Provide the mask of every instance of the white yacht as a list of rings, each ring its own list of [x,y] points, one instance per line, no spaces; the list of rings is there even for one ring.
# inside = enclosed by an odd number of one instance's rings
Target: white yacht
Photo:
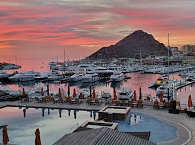
[[[57,72],[49,72],[48,75],[48,81],[54,81],[63,79],[63,76]]]
[[[0,79],[4,79],[9,77],[7,76],[9,76],[7,72],[0,72]]]
[[[125,79],[124,75],[120,72],[115,72],[111,75],[110,80],[110,81],[115,82],[121,81]]]
[[[83,80],[83,74],[79,73],[75,73],[75,74],[71,76],[69,80],[71,81],[75,81],[74,82]]]
[[[39,74],[40,76],[40,73],[31,71],[31,72],[18,73],[10,77],[9,78],[10,81],[19,81],[23,82],[27,81],[31,81],[35,80],[35,76],[36,78]]]
[[[133,96],[133,91],[129,88],[123,88],[119,91],[118,92],[117,94],[118,96],[119,101],[120,99],[123,100],[128,100],[132,98]]]
[[[83,81],[84,83],[88,83],[95,82],[99,80],[99,78],[98,74],[93,72],[94,71],[90,71],[88,72],[84,75],[83,76]]]
[[[48,72],[44,73],[43,73],[35,77],[36,80],[43,80],[48,79]]]
[[[108,68],[102,67],[97,67],[96,66],[95,71],[100,77],[107,77],[112,75],[113,73],[113,71],[111,70],[106,69]]]

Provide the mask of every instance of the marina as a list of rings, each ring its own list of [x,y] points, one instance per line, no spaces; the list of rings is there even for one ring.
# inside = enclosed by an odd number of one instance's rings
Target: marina
[[[195,0],[186,1],[182,0],[176,1],[150,0],[146,2],[129,0],[120,1],[114,0],[105,1],[79,0],[48,0],[44,1],[32,0],[19,0],[13,1],[9,0],[5,2],[0,1],[0,27],[4,29],[0,30],[0,145],[195,145],[195,42],[193,37],[195,33],[194,20]]]

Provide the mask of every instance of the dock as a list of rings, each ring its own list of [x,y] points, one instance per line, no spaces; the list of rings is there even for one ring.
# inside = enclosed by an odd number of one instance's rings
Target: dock
[[[13,102],[0,102],[0,108],[9,107],[18,107],[35,108],[39,108],[56,109],[73,110],[90,111],[98,111],[104,107],[105,105],[103,103],[98,105],[90,105],[86,103],[82,102],[84,103],[77,104],[61,103],[63,104],[55,103],[55,104],[51,102],[45,103],[38,103],[34,101],[32,102],[26,102],[17,101]]]
[[[191,82],[187,82],[184,84],[180,85],[176,87],[176,90],[180,89],[187,86],[191,85],[195,83],[195,81],[189,81]]]

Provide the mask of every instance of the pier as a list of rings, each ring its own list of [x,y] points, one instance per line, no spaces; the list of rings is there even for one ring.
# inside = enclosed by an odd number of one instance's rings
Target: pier
[[[64,104],[55,103],[55,104],[51,102],[45,103],[38,103],[34,101],[32,102],[26,102],[16,101],[14,102],[0,102],[0,108],[9,107],[19,107],[36,108],[41,108],[56,109],[73,110],[90,111],[98,111],[104,107],[105,106],[104,104],[94,105],[90,105],[86,103],[77,104],[73,104],[63,103]]]
[[[195,81],[190,81],[192,82],[185,82],[185,84],[182,84],[176,87],[176,90],[180,89],[187,86],[191,85],[195,83]]]

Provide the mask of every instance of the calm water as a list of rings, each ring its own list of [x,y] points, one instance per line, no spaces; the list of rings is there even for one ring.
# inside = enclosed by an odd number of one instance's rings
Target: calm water
[[[0,124],[7,124],[8,126],[8,132],[10,140],[10,143],[16,143],[22,145],[34,145],[34,132],[36,128],[40,128],[42,144],[45,145],[51,145],[61,137],[65,134],[72,132],[75,129],[80,125],[87,120],[94,120],[95,116],[95,113],[83,111],[77,111],[76,113],[72,110],[69,115],[69,110],[62,110],[61,117],[60,119],[59,114],[59,110],[50,110],[48,115],[48,110],[45,110],[44,117],[42,115],[42,109],[27,109],[26,112],[26,116],[24,119],[23,109],[13,108],[12,108],[6,107],[8,108],[0,109]],[[0,140],[2,140],[2,135],[0,131]]]
[[[16,143],[22,145],[33,145],[35,136],[34,137],[34,132],[36,128],[40,128],[42,144],[45,145],[51,145],[61,137],[66,134],[71,132],[84,122],[88,120],[93,120],[97,117],[95,112],[78,111],[75,112],[73,109],[70,113],[68,110],[62,110],[61,118],[59,114],[59,110],[49,110],[49,114],[47,109],[44,110],[44,116],[43,113],[43,109],[27,109],[25,117],[24,116],[23,108],[19,109],[20,108],[12,108],[8,107],[0,110],[1,121],[0,119],[1,124],[8,124],[8,132],[10,139],[10,143]],[[165,141],[172,139],[176,137],[176,128],[158,120],[152,117],[144,115],[140,113],[131,113],[126,121],[118,121],[119,125],[118,128],[120,132],[135,132],[150,131],[151,135],[150,140],[154,142],[158,142]],[[2,140],[2,135],[0,132],[0,140]],[[159,134],[159,129],[161,131]]]

